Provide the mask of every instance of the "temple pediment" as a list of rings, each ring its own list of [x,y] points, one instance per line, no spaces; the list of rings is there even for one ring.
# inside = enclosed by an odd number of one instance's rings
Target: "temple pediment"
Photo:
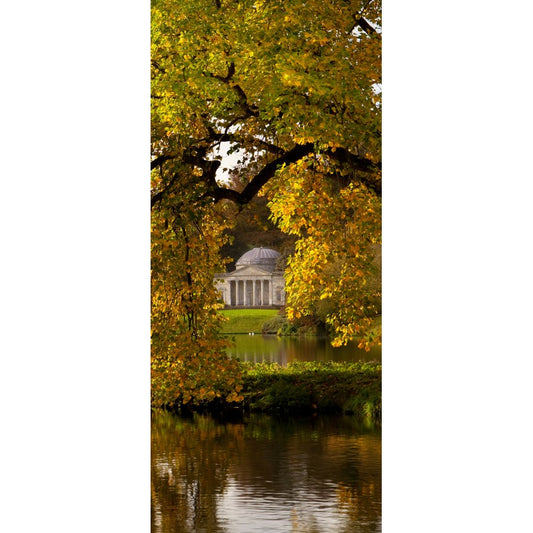
[[[235,271],[225,274],[224,277],[239,277],[262,276],[266,276],[264,275],[271,276],[273,271],[266,269],[253,265],[246,265],[248,266],[243,266],[236,269]]]

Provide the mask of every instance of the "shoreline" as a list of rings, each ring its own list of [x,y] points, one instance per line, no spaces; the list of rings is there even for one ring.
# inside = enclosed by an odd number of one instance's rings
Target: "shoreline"
[[[370,419],[375,422],[381,422],[382,399],[381,392],[381,375],[382,365],[378,362],[339,363],[335,362],[295,362],[282,367],[276,363],[241,363],[243,372],[242,389],[243,401],[230,403],[220,398],[207,402],[189,402],[184,404],[178,399],[172,403],[154,407],[171,411],[183,416],[188,416],[194,413],[204,413],[227,418],[241,417],[247,414],[259,412],[267,414],[285,416],[307,416],[311,414],[344,414]]]

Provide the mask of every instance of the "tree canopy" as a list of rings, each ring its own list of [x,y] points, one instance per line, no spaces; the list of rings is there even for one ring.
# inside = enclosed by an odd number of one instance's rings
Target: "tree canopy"
[[[381,240],[381,1],[369,0],[152,0],[152,159],[153,264],[154,351],[162,362],[172,350],[194,353],[199,361],[206,349],[222,367],[230,364],[212,354],[224,351],[211,336],[216,329],[216,294],[210,280],[224,262],[219,252],[238,211],[259,195],[267,197],[272,219],[282,231],[296,238],[295,254],[289,259],[286,278],[288,318],[320,313],[333,332],[334,345],[356,339],[365,346],[380,340],[371,323],[379,311],[380,285],[375,253]],[[239,157],[238,165],[224,174],[222,150]],[[183,324],[188,340],[176,339],[176,324]]]

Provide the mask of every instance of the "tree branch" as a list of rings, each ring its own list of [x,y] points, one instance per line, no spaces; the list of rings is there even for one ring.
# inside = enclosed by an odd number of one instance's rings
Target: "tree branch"
[[[356,177],[357,179],[376,194],[380,197],[382,192],[381,187],[381,180],[371,178],[377,175],[381,170],[381,163],[375,163],[368,159],[361,157],[355,155],[343,148],[336,148],[335,150],[329,149],[324,152],[326,154],[332,159],[340,163],[347,164],[353,169],[362,173]]]
[[[218,80],[224,83],[234,90],[237,94],[240,107],[243,109],[247,116],[251,116],[258,117],[260,113],[255,105],[250,106],[247,96],[243,89],[236,83],[232,81],[233,77],[235,73],[235,63],[232,61],[228,67],[228,72],[226,76],[222,76],[209,73],[209,76]]]
[[[258,174],[256,174],[240,193],[231,189],[217,187],[213,192],[213,196],[216,202],[225,199],[231,200],[240,205],[247,204],[274,175],[276,171],[281,165],[294,163],[314,150],[314,143],[307,143],[303,145],[298,145],[288,151],[282,156],[264,166]]]
[[[179,175],[178,173],[175,173],[172,177],[167,185],[162,189],[156,193],[151,196],[151,208],[152,208],[160,201],[161,201],[164,196],[170,189],[175,182],[176,182]]]
[[[356,23],[354,27],[359,26],[366,33],[371,36],[376,36],[380,37],[380,35],[374,27],[363,17],[359,15],[356,15]]]
[[[164,155],[162,155],[151,161],[151,170],[153,170],[158,167],[162,165],[165,161],[170,160],[174,158],[174,156]]]
[[[212,128],[208,128],[209,136],[205,140],[219,143],[224,142],[235,142],[244,145],[248,144],[268,151],[274,154],[281,155],[286,152],[278,146],[254,137],[244,137],[238,134],[228,133],[229,132],[221,133],[217,132]]]
[[[294,163],[316,150],[313,142],[301,145],[297,145],[273,161],[268,163],[252,178],[241,192],[232,189],[219,186],[216,181],[216,173],[221,164],[218,160],[208,160],[201,156],[188,154],[182,156],[182,162],[202,169],[203,173],[201,179],[208,189],[200,198],[211,198],[217,203],[224,199],[230,200],[240,206],[246,205],[255,197],[260,190],[275,174],[280,166]],[[353,170],[358,172],[356,179],[377,195],[381,197],[381,180],[375,178],[381,169],[381,165],[363,157],[357,156],[343,148],[329,149],[322,152],[326,156],[339,163],[347,165]],[[152,197],[152,207],[158,202],[177,180],[178,174],[174,174],[167,186]],[[160,157],[170,159],[169,155]]]

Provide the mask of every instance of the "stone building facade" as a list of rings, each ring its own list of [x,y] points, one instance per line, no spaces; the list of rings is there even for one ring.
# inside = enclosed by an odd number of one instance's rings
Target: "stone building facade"
[[[280,255],[277,251],[267,248],[253,248],[241,256],[235,265],[236,269],[232,272],[215,275],[215,285],[219,291],[226,307],[279,307],[285,304],[285,285],[283,272],[275,270],[276,263]]]

